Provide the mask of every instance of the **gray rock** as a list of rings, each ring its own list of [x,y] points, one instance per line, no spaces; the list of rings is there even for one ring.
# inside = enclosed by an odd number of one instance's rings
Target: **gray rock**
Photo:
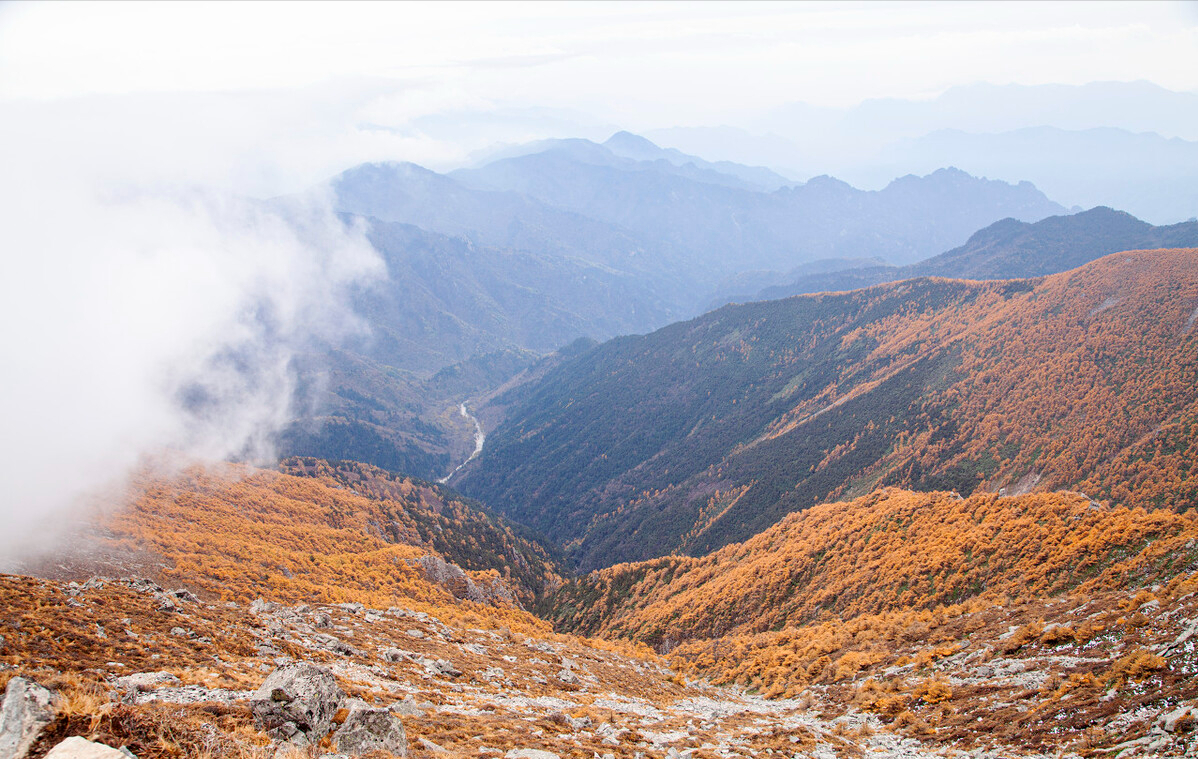
[[[388,708],[393,712],[401,716],[423,716],[426,707],[413,701],[405,699],[394,703]]]
[[[117,678],[116,683],[119,688],[126,691],[140,692],[152,690],[164,686],[178,686],[182,683],[176,676],[164,671],[155,672],[137,673]]]
[[[418,738],[418,740],[423,747],[434,754],[449,753],[448,750],[432,741],[422,737]]]
[[[561,759],[558,754],[549,751],[534,749],[511,749],[505,755],[505,759]]]
[[[377,708],[354,708],[334,735],[334,743],[338,752],[352,755],[381,750],[403,757],[407,757],[407,743],[404,728],[399,719],[387,709]]]
[[[1179,724],[1193,724],[1198,718],[1198,714],[1193,706],[1180,705],[1171,711],[1162,715],[1157,721],[1156,724],[1168,733],[1173,733],[1177,731]]]
[[[347,656],[359,655],[363,653],[332,635],[322,633],[318,633],[313,636],[312,641],[313,645],[336,654]]]
[[[145,593],[159,593],[164,592],[162,587],[155,583],[145,578],[135,578],[126,582],[127,585],[136,592]]]
[[[173,591],[170,594],[179,600],[190,603],[199,603],[199,598],[196,596],[189,590],[185,588],[181,588]]]
[[[329,732],[333,718],[345,697],[331,672],[327,669],[306,663],[296,663],[283,666],[273,672],[251,698],[251,708],[258,726],[272,738],[287,741],[302,746],[317,742]]]
[[[462,675],[462,671],[455,666],[452,662],[442,659],[437,659],[423,658],[418,661],[424,668],[427,673],[434,676],[445,676],[453,678]]]
[[[331,616],[324,612],[318,612],[313,615],[313,626],[319,629],[328,629],[333,627],[333,622]]]
[[[0,708],[0,756],[9,759],[23,759],[45,726],[53,720],[52,695],[49,690],[22,677],[14,677],[8,683],[3,704]]]
[[[1164,647],[1163,653],[1167,655],[1181,646],[1198,633],[1198,619],[1193,620],[1185,620],[1186,627],[1171,643]]]
[[[92,742],[78,736],[74,736],[65,739],[52,748],[45,756],[46,759],[128,759],[130,754],[103,744]]]
[[[566,684],[578,684],[578,677],[573,671],[567,668],[563,668],[558,674],[557,677],[560,681]]]
[[[179,611],[178,600],[172,595],[163,592],[155,594],[155,599],[158,603],[157,610],[163,612],[174,613]]]

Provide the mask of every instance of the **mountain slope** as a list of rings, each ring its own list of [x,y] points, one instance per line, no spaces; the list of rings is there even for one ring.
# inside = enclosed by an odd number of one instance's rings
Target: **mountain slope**
[[[721,683],[735,683],[774,698],[809,698],[814,691],[830,694],[901,729],[956,750],[983,745],[1019,746],[1025,753],[1062,745],[1087,756],[1102,747],[1131,756],[1185,755],[1195,712],[1194,672],[1198,656],[1188,642],[1198,628],[1198,515],[1100,506],[1079,493],[1047,493],[1010,497],[981,494],[965,499],[950,493],[917,493],[887,489],[847,503],[824,504],[790,516],[759,535],[701,558],[675,556],[612,567],[575,580],[557,593],[548,609],[558,627],[648,641],[667,653],[674,666]]]
[[[1188,222],[1167,226],[1153,226],[1126,213],[1103,207],[1097,207],[1077,214],[1050,217],[1031,224],[1013,219],[1004,219],[974,233],[964,245],[917,263],[900,267],[878,266],[819,272],[794,278],[789,284],[762,288],[753,299],[770,299],[805,293],[846,290],[921,276],[936,276],[965,279],[1008,279],[1048,275],[1075,268],[1103,256],[1123,250],[1189,247],[1198,246],[1198,222]]]
[[[414,225],[432,232],[469,239],[474,243],[498,248],[576,256],[588,261],[618,268],[647,266],[653,268],[658,262],[637,257],[641,243],[625,231],[591,217],[554,208],[519,193],[473,189],[454,179],[409,163],[361,164],[342,173],[329,182],[338,210],[390,222]]]
[[[651,330],[677,318],[681,315],[645,276],[632,270],[618,270],[574,256],[505,250],[472,244],[464,239],[425,231],[414,226],[372,220],[367,236],[386,264],[388,278],[356,293],[355,310],[371,325],[370,339],[355,347],[360,353],[388,365],[428,374],[476,355],[503,350],[526,350],[544,354],[584,336],[602,340],[623,333]]]
[[[1133,571],[1157,577],[1166,567],[1198,569],[1198,554],[1188,542],[1198,536],[1198,514],[1102,507],[1078,493],[1041,493],[1010,497],[981,492],[966,499],[951,493],[921,493],[888,489],[845,503],[823,504],[792,514],[756,536],[703,557],[672,556],[600,570],[567,584],[553,596],[549,614],[557,629],[642,640],[650,644],[763,632],[810,623],[829,613],[840,619],[905,610],[923,610],[963,602],[984,592],[1026,598],[1048,598],[1089,583],[1092,587],[1124,586]]]
[[[961,491],[1071,487],[1133,505],[1184,507],[1198,504],[1198,438],[1193,433],[1198,417],[1198,269],[1195,250],[1122,253],[1040,280],[977,283],[924,278],[865,290],[732,306],[642,337],[613,340],[560,366],[524,392],[457,486],[569,547],[582,568],[591,568],[678,551],[701,554],[759,532],[795,510],[886,484]]]
[[[131,508],[100,519],[97,531],[109,546],[156,556],[161,564],[155,580],[185,584],[206,594],[246,600],[262,595],[293,602],[316,600],[327,603],[355,600],[385,607],[399,600],[452,606],[454,597],[515,609],[559,582],[554,555],[542,544],[528,537],[526,532],[435,485],[350,462],[332,464],[314,459],[291,459],[277,473],[230,465],[210,470],[191,469],[174,478],[145,478],[135,486]]]

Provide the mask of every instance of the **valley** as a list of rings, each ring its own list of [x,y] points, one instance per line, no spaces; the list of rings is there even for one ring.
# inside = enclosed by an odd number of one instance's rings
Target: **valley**
[[[487,450],[459,476],[455,486],[566,545],[583,570],[675,552],[699,555],[758,533],[794,510],[889,485],[960,492],[1072,488],[1112,502],[1183,510],[1193,505],[1196,475],[1190,433],[1198,383],[1198,344],[1185,325],[1198,300],[1194,250],[1121,253],[1044,279],[982,282],[922,279],[865,289],[730,306],[645,336],[616,339],[564,362],[537,383],[510,391],[508,416],[489,436]]]

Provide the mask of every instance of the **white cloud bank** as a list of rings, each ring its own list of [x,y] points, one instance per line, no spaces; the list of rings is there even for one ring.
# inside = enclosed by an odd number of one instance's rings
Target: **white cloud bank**
[[[0,323],[4,332],[0,347],[0,557],[54,540],[57,527],[68,527],[80,499],[120,483],[128,471],[164,454],[176,460],[269,459],[271,433],[290,418],[294,378],[290,360],[315,339],[334,340],[346,331],[360,328],[343,297],[347,286],[369,280],[382,266],[360,229],[348,227],[319,199],[288,209],[221,193],[187,182],[163,183],[171,166],[146,167],[131,159],[124,173],[113,173],[107,159],[113,152],[134,157],[138,146],[122,140],[93,145],[81,127],[78,142],[24,134],[20,142],[10,127],[0,130],[5,177],[0,182]],[[187,148],[180,145],[175,175],[187,180]]]

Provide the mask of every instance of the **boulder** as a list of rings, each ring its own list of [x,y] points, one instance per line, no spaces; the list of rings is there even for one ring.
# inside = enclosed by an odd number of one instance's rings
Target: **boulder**
[[[196,595],[186,588],[180,588],[171,592],[172,596],[181,601],[189,603],[199,603],[200,599]]]
[[[557,673],[557,678],[563,683],[571,685],[577,684],[579,679],[575,673],[568,668],[564,668]]]
[[[342,726],[334,733],[334,743],[339,753],[354,755],[380,750],[402,757],[407,757],[407,741],[403,726],[399,719],[386,708],[359,708],[352,709]]]
[[[251,699],[251,710],[259,727],[272,738],[303,746],[320,741],[330,730],[333,718],[345,697],[331,672],[325,668],[306,663],[292,663],[278,668],[266,679]]]
[[[8,683],[0,714],[0,756],[9,759],[23,759],[45,726],[53,720],[52,695],[49,690],[22,677],[14,677]]]
[[[44,759],[128,759],[130,754],[103,744],[93,742],[78,736],[74,736],[65,739],[59,743],[46,754]]]
[[[424,667],[427,674],[434,676],[446,676],[455,678],[462,675],[462,671],[455,666],[452,662],[442,659],[421,658],[417,662]]]

